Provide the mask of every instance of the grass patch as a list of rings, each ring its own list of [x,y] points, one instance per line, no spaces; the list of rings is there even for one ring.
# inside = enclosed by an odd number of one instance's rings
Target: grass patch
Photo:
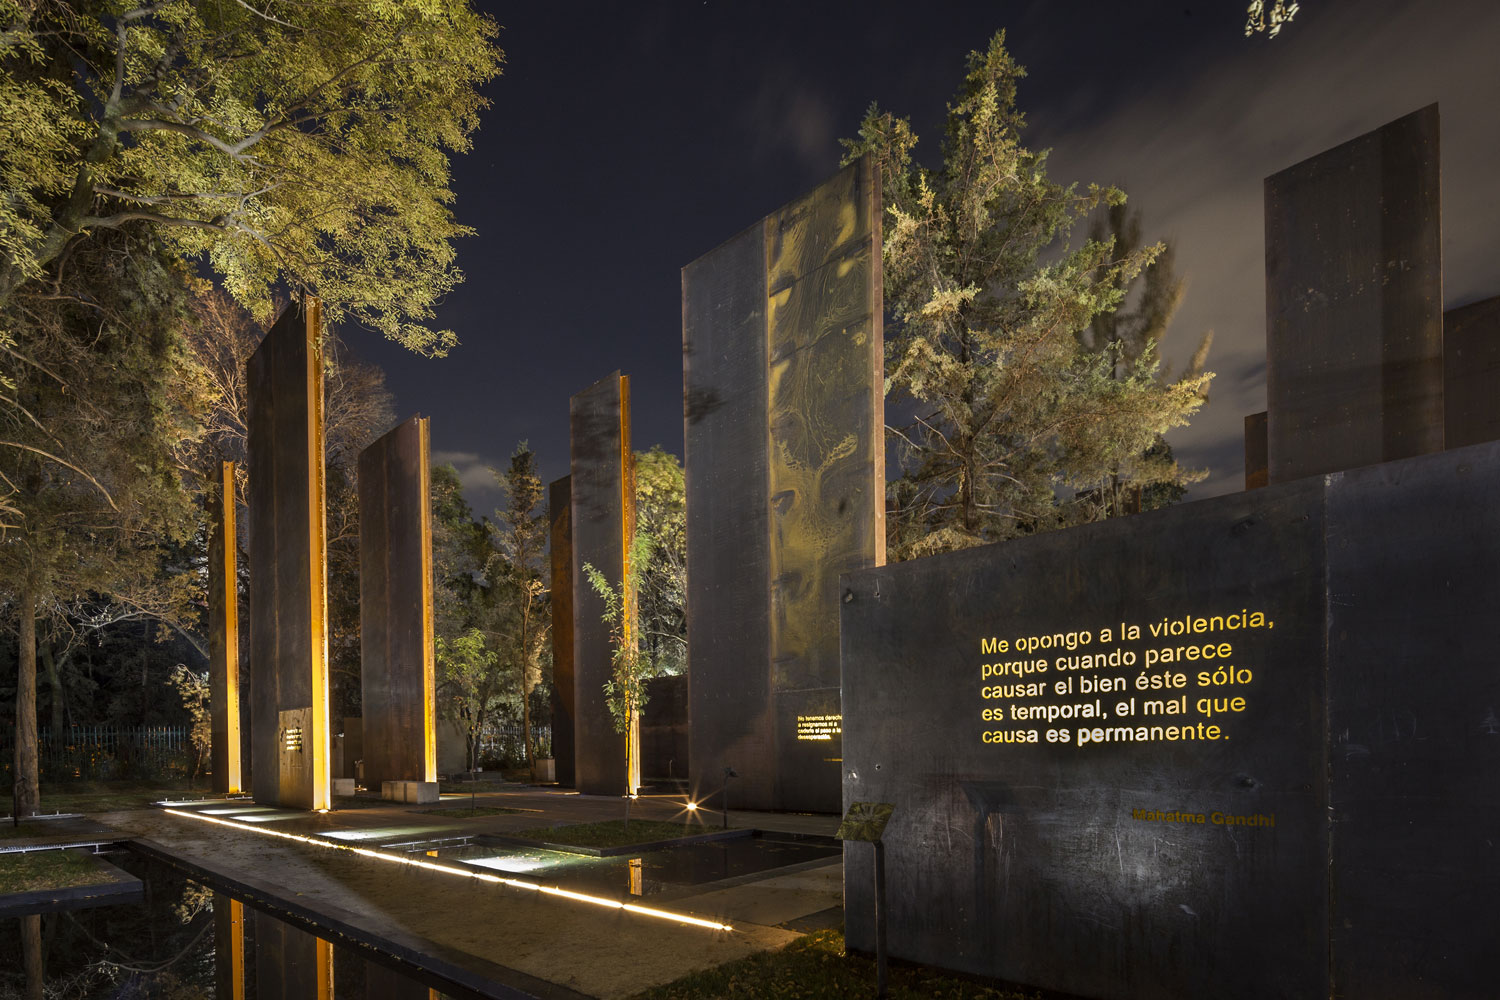
[[[559,844],[603,848],[661,841],[696,835],[719,832],[719,827],[708,828],[701,825],[647,820],[630,820],[627,826],[623,820],[609,821],[511,832],[506,835]]]
[[[763,952],[705,971],[689,975],[668,984],[640,993],[632,1000],[697,1000],[711,998],[732,998],[738,1000],[838,997],[842,998],[875,997],[877,988],[874,960],[845,954],[842,930],[826,930],[809,934],[780,950]],[[964,979],[942,975],[924,968],[890,965],[888,996],[896,1000],[939,997],[954,1000],[1030,1000],[1034,995],[996,988]]]
[[[409,810],[422,815],[450,817],[465,817],[484,816],[523,813],[521,809],[493,806],[484,806],[472,807],[465,807],[431,809]]]
[[[43,783],[40,789],[40,813],[50,814],[55,812],[72,813],[104,812],[148,807],[152,802],[169,798],[214,798],[223,796],[207,791],[207,779],[199,779],[197,788],[189,789],[186,780],[136,781],[132,780]],[[0,812],[8,812],[11,794],[0,790]]]
[[[62,850],[50,850],[4,855],[0,855],[0,894],[6,894],[66,888],[100,883],[106,880],[89,856]]]

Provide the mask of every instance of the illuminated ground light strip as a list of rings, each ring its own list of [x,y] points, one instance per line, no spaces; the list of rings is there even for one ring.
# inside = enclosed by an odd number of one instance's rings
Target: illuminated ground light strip
[[[452,867],[414,858],[402,857],[370,849],[332,842],[318,838],[260,827],[230,820],[168,808],[163,810],[166,814],[195,819],[258,834],[351,853],[379,860],[436,871],[484,882],[509,886],[637,914],[719,931],[733,931],[731,925],[650,907],[642,906],[517,879]]]

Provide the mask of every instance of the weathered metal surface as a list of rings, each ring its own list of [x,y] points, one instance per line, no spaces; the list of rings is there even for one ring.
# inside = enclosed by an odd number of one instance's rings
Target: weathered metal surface
[[[248,494],[250,575],[249,596],[252,726],[252,792],[256,802],[315,810],[329,807],[328,748],[329,744],[326,609],[326,529],[320,303],[310,298],[286,309],[248,361],[250,482]],[[281,772],[286,734],[279,727],[283,712],[306,711],[307,729],[301,734],[304,759],[294,768],[298,783],[292,786]]]
[[[211,762],[214,791],[227,793],[241,791],[241,743],[239,645],[235,462],[221,462],[219,490],[209,507],[211,522],[208,563],[209,571],[208,615],[209,619]]]
[[[1493,961],[1496,899],[1500,897],[1500,796],[1500,678],[1495,651],[1500,642],[1500,508],[1500,444],[1491,443],[1343,474],[1332,481],[1328,505],[1329,707],[1333,989],[1327,994],[1376,1000],[1419,997],[1484,999],[1497,995]]]
[[[1493,996],[1491,902],[1500,889],[1500,861],[1490,841],[1500,821],[1500,723],[1494,712],[1500,686],[1493,664],[1500,550],[1500,442],[1206,500],[1132,518],[848,575],[843,617],[846,801],[888,800],[897,808],[886,833],[893,956],[1093,998],[1324,996]],[[851,948],[873,949],[868,859],[846,857],[846,934]],[[1220,738],[1117,740],[1149,718],[1156,724],[1217,724]],[[1148,652],[1229,642],[1206,660],[1144,666]],[[1027,708],[1093,704],[1110,718],[1034,720]],[[1145,715],[1146,702],[1186,695],[1185,715]],[[1132,667],[1072,659],[1117,650],[1138,654]],[[1163,637],[1151,628],[1201,617],[1210,627]],[[1039,660],[1048,668],[1018,677],[994,664]],[[1061,635],[1064,641],[1018,654],[1017,639]],[[1139,688],[1176,671],[1185,674],[1185,689]],[[993,742],[996,733],[1036,731],[1037,743]],[[1229,617],[1260,612],[1265,623],[1232,629]],[[1140,639],[1121,641],[1120,622],[1141,625]],[[984,638],[1007,640],[1010,649],[984,651]],[[1049,744],[1047,732],[1065,729],[1071,740]],[[1081,729],[1107,736],[1079,746]],[[1038,693],[997,687],[1041,683]]]
[[[683,675],[654,677],[646,682],[648,704],[640,723],[641,749],[641,768],[643,779],[648,785],[655,779],[686,779],[690,772],[689,676]]]
[[[1443,450],[1443,339],[1440,223],[1439,119],[1437,105],[1431,105],[1271,176],[1265,180],[1269,476],[1271,483]]]
[[[689,614],[693,782],[705,792],[718,785],[725,767],[735,768],[734,800],[749,808],[838,811],[839,711],[837,629],[838,574],[884,562],[884,501],[879,179],[862,161],[683,269],[684,362],[689,555]]]
[[[552,752],[555,760],[556,780],[564,786],[573,786],[575,779],[574,723],[576,689],[575,676],[573,597],[573,549],[571,519],[571,476],[564,476],[549,485],[550,586],[553,650]]]
[[[1446,312],[1443,318],[1444,342],[1444,380],[1445,444],[1450,449],[1500,439],[1500,295]]]
[[[574,787],[586,794],[625,794],[628,784],[639,784],[638,743],[633,767],[627,760],[627,736],[617,732],[602,687],[613,673],[613,649],[609,627],[602,619],[604,601],[590,586],[582,568],[588,563],[603,573],[610,586],[618,588],[626,576],[626,562],[634,529],[634,462],[630,444],[629,379],[616,372],[570,398],[571,460],[571,516],[573,547],[574,671]],[[634,620],[634,608],[626,608],[627,619]]]
[[[691,780],[695,798],[719,789],[726,765],[737,770],[736,799],[763,805],[774,800],[776,765],[770,651],[770,518],[768,491],[765,241],[762,221],[683,269],[686,530],[687,534],[687,618],[689,641]]]
[[[361,668],[364,784],[372,789],[389,780],[433,782],[437,780],[435,715],[430,498],[429,420],[413,416],[371,444],[359,454]]]
[[[896,811],[885,833],[891,956],[1083,996],[1104,998],[1316,996],[1326,977],[1327,954],[1311,944],[1326,935],[1327,822],[1324,815],[1322,483],[1309,480],[850,575],[843,609],[845,801],[889,801]],[[846,856],[846,934],[851,948],[874,949],[868,852]],[[1210,660],[1159,662],[1163,650],[1215,644]],[[1246,707],[1211,718],[1197,704],[1203,697],[1242,697]],[[1173,637],[1171,622],[1215,616],[1222,627]],[[1197,679],[1231,667],[1251,672],[1235,684],[1200,687]],[[1228,616],[1266,615],[1262,627],[1230,629]],[[1224,825],[1214,815],[1265,818],[1276,825]],[[1055,707],[1059,717],[1038,721],[1016,707]],[[1064,636],[1028,652],[1026,637]],[[1103,665],[1082,665],[1084,655],[1104,655]],[[1004,640],[1009,647],[985,649],[986,639]],[[1003,742],[1013,732],[1037,742]]]
[[[1266,410],[1244,417],[1244,469],[1245,489],[1256,489],[1269,485],[1267,427],[1267,415]]]

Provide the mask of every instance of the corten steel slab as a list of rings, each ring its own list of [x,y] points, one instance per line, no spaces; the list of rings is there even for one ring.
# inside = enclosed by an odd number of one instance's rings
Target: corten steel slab
[[[1454,448],[1500,439],[1500,295],[1444,313],[1444,391],[1446,446]]]
[[[574,785],[581,793],[624,795],[633,777],[638,785],[638,768],[626,768],[626,736],[617,732],[602,689],[613,673],[613,649],[608,625],[602,621],[604,600],[590,587],[583,568],[586,563],[601,571],[611,586],[619,587],[626,574],[626,560],[635,524],[634,495],[634,460],[630,444],[629,379],[616,371],[570,399],[572,565],[574,660]],[[634,608],[626,608],[627,621],[635,618]]]
[[[1422,458],[1349,472],[1333,480],[1328,505],[1330,743],[1334,985],[1337,996],[1390,1000],[1415,997],[1494,998],[1495,899],[1500,898],[1500,682],[1495,650],[1500,644],[1500,508],[1500,443],[1487,443]]]
[[[686,471],[693,785],[701,796],[720,786],[725,766],[739,773],[729,786],[731,807],[835,812],[838,808],[839,738],[838,575],[884,562],[884,507],[880,191],[878,174],[861,160],[683,269]]]
[[[319,810],[329,806],[329,739],[326,614],[326,528],[320,303],[310,297],[305,306],[295,303],[284,312],[248,361],[249,420],[247,448],[250,466],[248,499],[250,576],[249,597],[252,728],[252,793],[258,803]],[[298,719],[306,726],[285,730],[285,719]]]
[[[1272,483],[1443,450],[1443,340],[1440,222],[1439,117],[1435,103],[1265,179],[1269,477]]]
[[[1290,483],[1101,524],[850,575],[842,631],[845,678],[845,801],[892,801],[896,813],[885,834],[891,955],[1088,997],[1492,997],[1493,908],[1500,872],[1492,834],[1500,824],[1500,676],[1494,668],[1500,556],[1500,441]],[[1138,689],[1177,665],[1142,666],[1147,650],[1229,641],[1229,654],[1184,664],[1187,723],[1206,722],[1205,706],[1227,739],[1077,742],[1080,729],[1116,732],[1142,723],[1146,701],[1176,694]],[[851,948],[872,949],[870,857],[852,850],[846,860],[846,927]],[[1111,718],[1034,721],[1022,709],[1094,703]],[[1086,665],[1068,658],[1118,649],[1137,653],[1136,666]],[[1163,640],[1149,626],[1201,617],[1210,628]],[[1016,654],[1017,637],[1064,636],[1063,643]],[[1228,615],[1264,612],[1265,626],[1230,629]],[[1042,658],[1049,669],[1016,677],[1004,664]],[[1021,731],[1038,733],[1038,743],[993,742],[994,734]],[[1121,643],[1116,622],[1141,623],[1142,638]],[[1078,692],[1120,678],[1122,692]],[[985,652],[984,638],[1007,639],[1010,649]],[[1065,727],[1071,741],[1049,744],[1047,732]],[[1068,632],[1094,632],[1068,651]]]
[[[1262,411],[1244,417],[1244,469],[1245,489],[1256,489],[1269,485],[1267,458],[1267,413]]]
[[[1326,979],[1327,879],[1323,723],[1324,688],[1323,499],[1321,480],[1313,479],[849,575],[841,629],[844,661],[844,801],[894,802],[895,813],[884,834],[891,956],[1087,997],[1118,998],[1316,996]],[[874,950],[870,852],[852,849],[845,860],[846,930],[851,948]],[[1245,698],[1245,710],[1210,718],[1198,709],[1200,697]],[[1198,678],[1230,667],[1251,672],[1230,685],[1199,687]],[[1176,660],[1176,647],[1215,645],[1210,660]],[[1205,618],[1211,630],[1162,636],[1185,618]],[[1272,820],[1275,826],[1223,825],[1217,814]],[[1036,722],[1016,706],[1053,706],[1059,717]],[[1175,650],[1173,662],[1146,664],[1147,651]],[[1262,627],[1229,628],[1257,611],[1267,617]],[[1025,638],[1056,635],[1064,639],[1027,651]],[[1066,658],[1104,655],[1103,667]],[[1048,732],[1067,729],[1068,742],[1049,742]],[[1121,639],[1122,623],[1141,632]]]
[[[434,677],[429,420],[413,416],[365,448],[359,455],[361,667],[364,782],[368,789],[388,780],[436,782],[437,778]]]
[[[553,644],[553,697],[552,748],[558,784],[572,787],[575,779],[574,750],[575,678],[573,599],[573,552],[571,518],[571,477],[564,476],[549,485],[550,586]]]
[[[209,583],[208,604],[209,618],[211,760],[214,792],[237,792],[241,790],[241,739],[238,602],[235,462],[222,462],[218,495],[210,502]]]

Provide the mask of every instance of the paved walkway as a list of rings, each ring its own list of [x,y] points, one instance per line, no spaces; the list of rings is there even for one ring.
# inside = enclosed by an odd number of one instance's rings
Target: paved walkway
[[[325,846],[328,842],[370,847],[622,817],[621,799],[516,786],[476,795],[477,805],[519,809],[518,813],[466,818],[427,815],[428,807],[369,803],[321,814],[272,809],[244,801],[207,801],[182,807],[183,816],[158,809],[106,814],[98,818],[123,834],[151,841],[206,871],[278,892],[302,908],[326,914],[354,930],[509,983],[541,997],[620,997],[790,941],[808,927],[836,918],[842,902],[842,866],[838,858],[638,897],[639,904],[729,925],[732,930],[712,930],[677,921],[412,867]],[[837,817],[734,812],[732,825],[793,834],[832,835]],[[647,796],[634,803],[632,817],[669,820],[686,815],[681,797]],[[720,827],[721,814],[700,811],[694,815],[710,830]],[[445,795],[439,809],[468,805],[469,795]],[[268,836],[261,831],[311,836],[321,844]],[[515,877],[546,884],[544,871]],[[209,820],[226,820],[241,826],[224,826]]]

